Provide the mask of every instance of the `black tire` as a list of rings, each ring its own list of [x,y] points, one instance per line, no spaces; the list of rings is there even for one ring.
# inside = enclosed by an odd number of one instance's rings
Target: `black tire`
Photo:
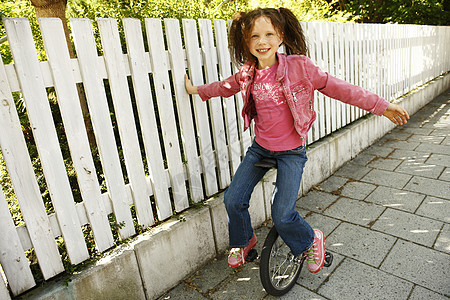
[[[291,253],[288,246],[283,241],[279,235],[275,227],[272,227],[265,240],[260,259],[260,278],[263,286],[268,294],[275,296],[280,296],[286,294],[295,284],[300,274],[303,264],[304,258],[295,258]]]

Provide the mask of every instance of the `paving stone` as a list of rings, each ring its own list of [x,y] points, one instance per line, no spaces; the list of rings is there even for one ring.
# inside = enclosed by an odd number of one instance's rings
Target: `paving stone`
[[[450,182],[426,178],[424,177],[414,176],[408,184],[403,188],[406,190],[414,191],[446,199],[450,199]]]
[[[445,137],[443,141],[442,140],[441,145],[445,145],[450,146],[450,137]]]
[[[205,297],[194,288],[188,285],[183,282],[175,287],[175,288],[165,294],[159,298],[157,299],[159,300],[180,299],[188,300],[189,299],[195,300],[202,299],[208,299]]]
[[[394,237],[359,226],[347,223],[342,223],[326,240],[326,248],[332,251],[368,264],[375,267],[379,267],[379,266],[396,240]]]
[[[320,185],[319,187],[328,192],[334,192],[339,190],[348,180],[349,179],[342,177],[333,175],[330,177],[321,184]]]
[[[348,182],[342,189],[340,195],[359,200],[363,200],[377,187],[374,185],[362,182]]]
[[[450,167],[450,153],[446,154],[448,155],[436,154],[432,154],[426,162],[428,164],[434,164],[447,167]]]
[[[399,240],[393,247],[380,269],[434,291],[450,297],[450,286],[449,282],[450,274],[450,262],[448,254],[443,253],[409,242]]]
[[[324,233],[325,237],[326,238],[341,222],[341,221],[331,218],[321,214],[316,213],[312,213],[305,217],[305,219],[311,227],[319,229]]]
[[[402,133],[407,133],[424,135],[426,136],[430,134],[433,130],[434,129],[426,128],[420,128],[417,123],[412,123],[414,122],[409,123],[409,122],[404,126],[398,127],[398,131]],[[419,116],[418,112],[416,115]]]
[[[337,253],[330,251],[333,255],[333,261],[331,267],[325,267],[319,272],[314,274],[309,271],[305,263],[301,271],[300,277],[297,282],[298,284],[307,288],[311,290],[316,290],[322,285],[325,280],[327,280],[334,270],[338,267],[341,262],[345,257]],[[326,249],[327,251],[330,249]]]
[[[397,149],[387,157],[390,157],[388,158],[398,159],[410,162],[424,162],[429,158],[430,154],[421,152],[412,151],[410,150]]]
[[[233,274],[233,270],[227,264],[227,259],[221,259],[219,260],[215,260],[207,265],[200,269],[187,279],[186,282],[192,286],[197,288],[200,292],[204,293],[215,288],[219,284],[225,280],[228,277]]]
[[[441,154],[448,155],[450,152],[450,146],[443,145],[427,144],[420,144],[415,150],[415,151],[422,152],[437,154]]]
[[[393,171],[402,161],[400,160],[388,158],[379,158],[372,160],[368,165],[368,167],[385,170],[389,171]]]
[[[380,142],[382,143],[393,140],[399,141],[398,140],[406,141],[412,134],[408,132],[402,132],[398,130],[393,130],[380,139]],[[400,128],[399,126],[398,128]]]
[[[324,214],[335,218],[364,226],[368,226],[376,220],[381,214],[385,208],[373,204],[342,197],[335,203],[324,211]]]
[[[450,223],[450,201],[430,196],[427,196],[424,202],[420,206],[416,212],[416,214],[427,217],[445,222]]]
[[[373,155],[379,157],[385,157],[389,155],[392,151],[394,151],[393,147],[390,148],[384,144],[383,146],[379,146],[373,145],[366,149],[363,153],[366,154]],[[391,140],[387,141],[385,142],[391,142]]]
[[[439,180],[448,181],[450,181],[450,168],[446,168],[442,173],[439,178]]]
[[[255,263],[246,263],[244,267],[237,268],[233,276],[229,277],[225,282],[221,284],[219,289],[211,295],[211,299],[261,299],[267,295],[261,283],[259,273],[259,266]]]
[[[297,202],[296,208],[302,208],[307,209],[311,211],[317,212],[321,212],[326,208],[338,198],[338,196],[323,192],[312,190],[314,191],[311,191],[306,195],[300,198]]]
[[[370,202],[387,207],[403,210],[410,212],[414,212],[420,204],[425,197],[425,195],[415,193],[383,186],[378,186],[364,201]]]
[[[414,134],[407,139],[408,142],[417,142],[424,143],[439,144],[443,141],[444,137],[436,136],[429,136]]]
[[[318,293],[323,296],[334,300],[365,299],[377,300],[378,299],[407,299],[414,285],[402,279],[366,265],[351,259],[346,259],[332,275],[326,283],[319,289]]]
[[[400,189],[404,187],[412,177],[411,175],[395,173],[390,171],[378,170],[374,169],[360,180],[378,185],[387,186]]]
[[[449,137],[450,135],[450,131],[448,129],[444,128],[445,129],[436,129],[431,132],[430,135],[440,136],[444,136]]]
[[[283,300],[312,300],[310,299],[319,300],[324,300],[326,299],[316,294],[305,288],[298,285],[295,285],[288,293],[280,297],[276,297],[269,295],[265,298],[263,299],[268,300],[280,299]]]
[[[368,173],[372,170],[371,169],[351,162],[349,162],[339,169],[335,174],[341,176],[349,178],[356,180],[360,180],[362,178]]]
[[[384,147],[392,148],[396,149],[413,150],[418,147],[420,143],[416,142],[410,142],[412,143],[405,141],[387,141],[384,145]]]
[[[429,163],[411,162],[402,162],[394,172],[398,172],[412,175],[425,177],[437,179],[441,174],[444,168],[444,167],[434,164]]]
[[[367,154],[364,152],[359,154],[350,162],[353,164],[364,166],[365,166],[371,161],[377,157],[376,155],[368,154]]]
[[[434,243],[439,232],[442,226],[442,222],[437,221],[405,212],[388,208],[375,223],[372,227],[372,229],[387,233],[392,235],[398,237],[431,247]]]
[[[429,290],[424,288],[420,286],[415,286],[411,295],[408,299],[411,300],[425,300],[423,299],[430,300],[448,300],[448,298],[442,295]]]
[[[444,252],[449,253],[450,255],[450,224],[445,224],[441,232],[438,237],[434,246],[434,249]]]

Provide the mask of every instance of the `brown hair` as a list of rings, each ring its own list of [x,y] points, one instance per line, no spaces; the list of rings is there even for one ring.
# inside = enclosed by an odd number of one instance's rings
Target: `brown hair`
[[[233,59],[236,64],[241,65],[247,61],[251,61],[256,62],[257,60],[250,52],[248,45],[249,36],[254,25],[255,20],[260,17],[265,17],[269,19],[275,29],[283,38],[283,42],[285,46],[285,51],[288,55],[293,54],[308,55],[308,51],[304,34],[299,21],[289,9],[285,8],[273,9],[275,8],[258,8],[248,12],[240,12],[236,14],[231,25],[229,35],[229,48]]]

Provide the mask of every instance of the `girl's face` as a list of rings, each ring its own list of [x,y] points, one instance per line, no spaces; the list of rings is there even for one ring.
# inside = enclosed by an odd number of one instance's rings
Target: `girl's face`
[[[276,63],[276,53],[278,49],[282,42],[282,38],[273,26],[269,18],[263,17],[258,17],[255,21],[253,27],[250,32],[250,38],[248,42],[248,46],[251,54],[252,54],[257,58],[258,62],[258,69],[264,69],[270,67]]]

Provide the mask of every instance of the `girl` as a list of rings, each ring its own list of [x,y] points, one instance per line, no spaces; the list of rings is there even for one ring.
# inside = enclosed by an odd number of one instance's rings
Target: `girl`
[[[244,121],[244,129],[248,128],[252,119],[255,120],[255,138],[236,172],[230,185],[224,193],[224,200],[229,220],[229,241],[231,250],[228,259],[229,266],[236,267],[243,264],[249,251],[258,243],[253,231],[248,210],[250,197],[255,186],[263,177],[267,169],[253,166],[263,158],[275,158],[278,166],[275,195],[271,208],[274,225],[294,256],[302,255],[306,250],[308,256],[307,263],[309,271],[315,273],[321,270],[324,264],[324,234],[319,230],[315,230],[295,211],[295,206],[304,166],[307,160],[305,150],[307,133],[316,117],[313,107],[313,90],[318,90],[325,95],[356,106],[378,115],[384,115],[396,124],[405,124],[410,115],[401,107],[388,102],[384,99],[364,89],[336,78],[320,70],[307,56],[307,48],[301,25],[292,12],[287,9],[260,8],[249,12],[238,13],[232,23],[229,35],[229,46],[234,62],[242,66],[238,73],[222,81],[195,87],[185,75],[185,87],[189,94],[198,94],[205,101],[215,96],[229,97],[241,91],[244,103],[242,114]],[[277,53],[278,48],[284,43],[286,54]]]

